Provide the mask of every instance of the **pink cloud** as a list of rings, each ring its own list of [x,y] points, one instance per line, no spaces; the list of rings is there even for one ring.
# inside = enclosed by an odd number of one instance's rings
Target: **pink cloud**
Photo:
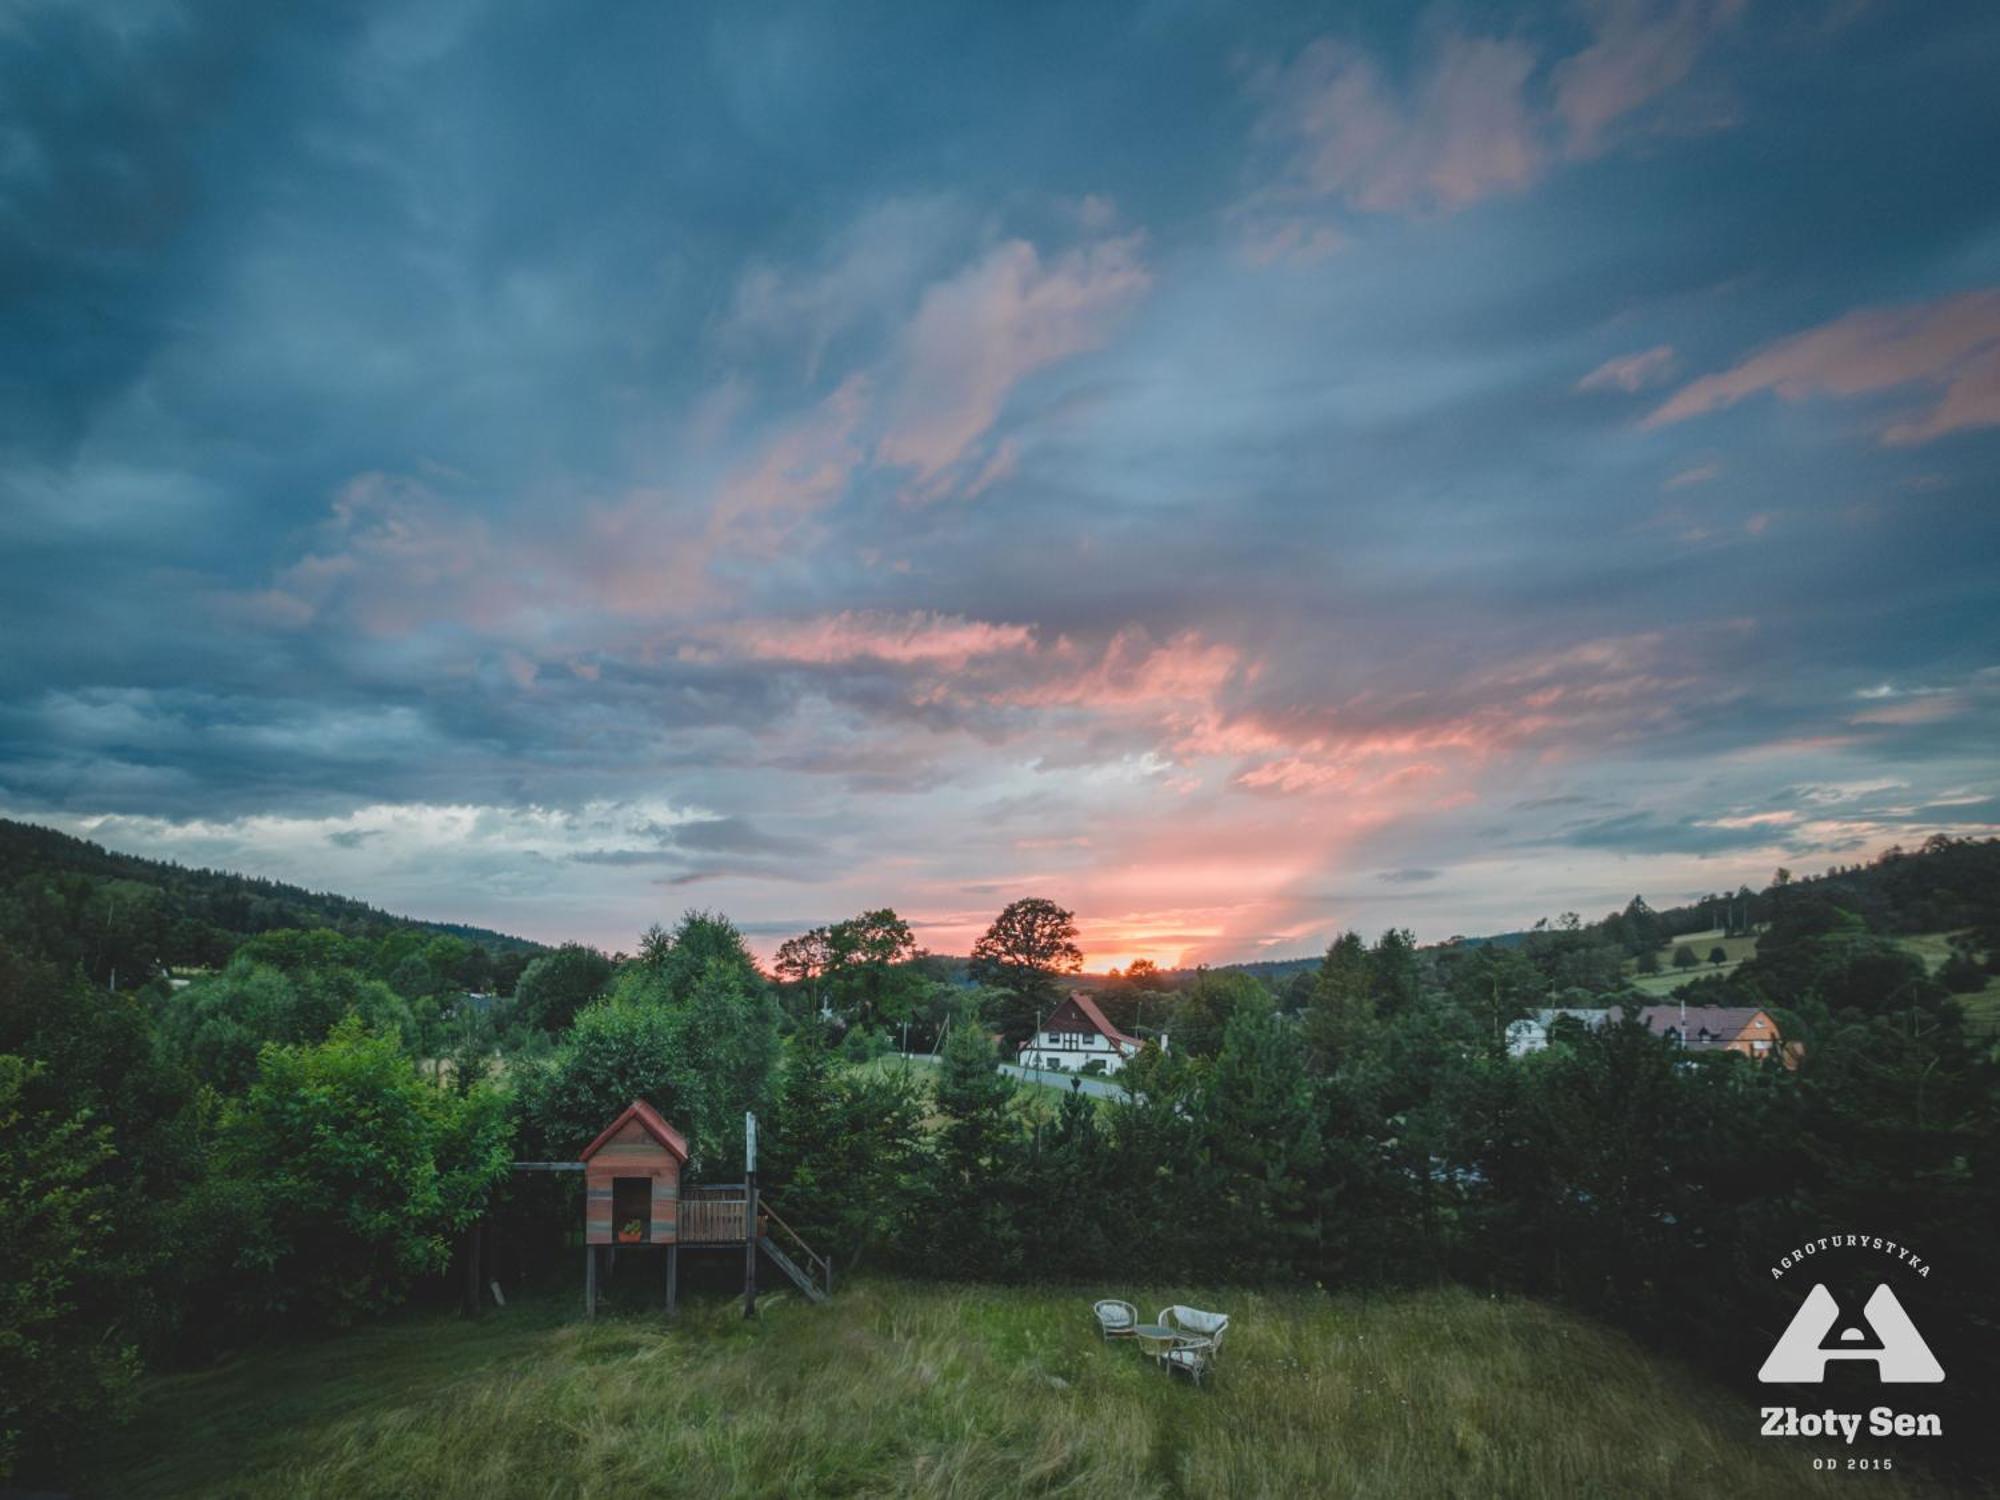
[[[1669,492],[1711,482],[1720,475],[1720,467],[1712,462],[1694,466],[1676,473],[1663,483],[1662,490]],[[1763,526],[1759,525],[1753,529],[1760,532]]]
[[[1078,705],[1106,709],[1148,705],[1164,709],[1191,703],[1207,707],[1243,662],[1238,650],[1188,630],[1158,644],[1143,630],[1132,628],[1117,632],[1099,654],[1088,654],[1067,640],[1059,641],[1049,662],[1056,669],[1037,680],[1003,692],[1003,701],[1026,706]]]
[[[509,677],[522,689],[532,688],[538,677],[539,668],[537,663],[519,651],[509,650],[502,653],[502,664]]]
[[[717,331],[722,345],[742,352],[769,344],[801,349],[807,378],[816,379],[834,341],[872,320],[902,313],[909,290],[920,283],[951,240],[964,229],[965,207],[948,197],[900,197],[878,202],[833,236],[818,263],[800,268],[757,262],[746,269],[738,282],[732,306]]]
[[[856,433],[869,407],[872,383],[862,375],[850,375],[811,411],[784,429],[749,462],[725,480],[709,512],[707,536],[711,548],[729,547],[769,556],[781,549],[799,523],[832,505],[842,496],[865,455]]]
[[[1365,212],[1397,212],[1430,207],[1447,213],[1491,194],[1521,189],[1538,174],[1541,157],[1524,92],[1536,58],[1523,42],[1450,33],[1441,36],[1410,99],[1399,98],[1372,59],[1356,48],[1324,38],[1309,44],[1290,65],[1261,74],[1257,86],[1267,102],[1259,133],[1290,145],[1293,153],[1280,194],[1303,198],[1338,196]],[[1279,247],[1306,238],[1303,227],[1288,242],[1282,225],[1277,239],[1266,242]]]
[[[401,637],[445,613],[481,629],[499,624],[510,607],[500,592],[483,587],[485,580],[508,573],[501,562],[505,549],[482,519],[447,503],[423,482],[371,471],[354,477],[337,493],[313,551],[278,572],[271,587],[237,597],[245,616],[279,628],[295,628],[335,614],[367,635]]]
[[[1447,27],[1430,27],[1431,44],[1411,84],[1401,88],[1367,51],[1330,37],[1314,40],[1288,63],[1257,70],[1251,84],[1263,107],[1256,134],[1282,152],[1281,165],[1234,213],[1244,230],[1242,248],[1254,265],[1316,260],[1343,246],[1345,238],[1317,206],[1333,198],[1364,213],[1444,213],[1529,187],[1550,169],[1558,138],[1572,160],[1602,152],[1613,124],[1662,98],[1688,79],[1704,46],[1743,8],[1740,0],[1598,0],[1590,6],[1592,40],[1581,51],[1553,65],[1546,90],[1536,80],[1545,59],[1520,36],[1478,36]],[[1538,101],[1552,91],[1553,108]]]
[[[1953,431],[2000,424],[2000,289],[1986,289],[1916,305],[1862,310],[1768,346],[1728,370],[1692,381],[1644,420],[1650,429],[1706,414],[1768,390],[1789,403],[1820,394],[1851,398],[1921,384],[1943,392],[1931,409],[1895,421],[1882,430],[1881,440],[1891,446],[1921,443]]]
[[[1634,393],[1665,378],[1675,363],[1675,352],[1671,345],[1660,345],[1643,351],[1610,359],[1594,369],[1577,381],[1575,389],[1580,392],[1619,391]]]
[[[1701,52],[1713,35],[1742,11],[1742,0],[1674,0],[1663,4],[1648,0],[1600,0],[1592,7],[1594,39],[1588,47],[1557,65],[1553,74],[1556,111],[1568,129],[1567,154],[1584,158],[1600,153],[1610,124],[1650,103],[1687,78]]]
[[[918,498],[933,498],[940,475],[960,462],[992,427],[1014,385],[1039,369],[1102,346],[1119,316],[1149,288],[1152,277],[1140,258],[1138,235],[1099,240],[1046,261],[1026,240],[1008,240],[956,275],[929,288],[901,341],[896,389],[888,404],[887,426],[874,451],[878,462],[914,471]]]
[[[1347,246],[1348,237],[1333,227],[1294,219],[1268,223],[1252,222],[1244,237],[1241,250],[1252,265],[1265,266],[1283,262],[1308,266],[1325,259]]]
[[[975,657],[1033,649],[1035,637],[1029,627],[919,611],[900,615],[871,612],[848,612],[802,621],[751,621],[728,627],[720,634],[752,659],[816,664],[831,664],[867,660],[960,669]]]

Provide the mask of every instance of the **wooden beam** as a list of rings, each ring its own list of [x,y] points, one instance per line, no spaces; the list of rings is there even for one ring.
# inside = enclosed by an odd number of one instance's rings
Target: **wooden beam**
[[[755,1217],[757,1206],[757,1188],[754,1171],[746,1173],[745,1230],[744,1319],[750,1319],[755,1317],[757,1296],[756,1265],[757,1247],[755,1233]]]
[[[481,1224],[476,1221],[466,1230],[462,1253],[465,1257],[461,1307],[462,1316],[477,1317],[480,1311],[479,1287],[481,1266]]]
[[[597,1245],[586,1245],[585,1309],[587,1319],[594,1319],[597,1296]]]

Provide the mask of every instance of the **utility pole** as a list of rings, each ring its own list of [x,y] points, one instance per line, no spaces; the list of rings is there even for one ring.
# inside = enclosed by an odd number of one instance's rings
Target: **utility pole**
[[[745,1245],[744,1318],[749,1319],[755,1317],[757,1236],[756,1231],[758,1195],[756,1181],[756,1118],[753,1112],[745,1112]]]

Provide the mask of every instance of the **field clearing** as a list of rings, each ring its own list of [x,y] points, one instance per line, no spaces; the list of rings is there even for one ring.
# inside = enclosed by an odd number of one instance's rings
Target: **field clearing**
[[[118,1437],[91,1493],[139,1496],[501,1497],[898,1495],[932,1497],[1399,1496],[1790,1496],[1817,1488],[1812,1457],[1843,1454],[1842,1446],[1757,1438],[1755,1396],[1725,1392],[1600,1327],[1544,1305],[1450,1289],[1380,1299],[1119,1287],[1147,1314],[1176,1299],[1226,1309],[1235,1319],[1222,1369],[1207,1390],[1164,1376],[1129,1344],[1103,1344],[1087,1319],[1088,1292],[955,1287],[878,1279],[845,1290],[825,1309],[774,1295],[755,1324],[722,1299],[692,1302],[673,1328],[643,1313],[573,1322],[573,1297],[528,1300],[474,1324],[434,1315],[236,1360],[213,1372],[149,1380],[137,1423]],[[1842,1495],[1925,1494],[1908,1474],[1841,1474]]]
[[[1015,1108],[1018,1112],[1044,1120],[1053,1119],[1061,1103],[1071,1092],[1066,1082],[1045,1081],[1008,1074],[1008,1081],[1014,1085]],[[893,1054],[852,1066],[859,1071],[878,1075],[903,1074],[920,1080],[929,1096],[938,1073],[938,1065],[932,1062],[911,1060]],[[1094,1096],[1101,1109],[1109,1108],[1112,1100],[1099,1096]],[[932,1124],[942,1123],[942,1117],[933,1115]]]
[[[1649,997],[1666,997],[1683,984],[1705,976],[1729,976],[1743,962],[1755,955],[1758,940],[1755,934],[1727,937],[1719,929],[1679,937],[1658,949],[1662,972],[1651,975],[1640,974],[1634,961],[1627,961],[1625,973],[1633,987]],[[1693,949],[1699,961],[1694,967],[1684,970],[1673,968],[1672,956],[1683,942]],[[1709,962],[1708,954],[1719,944],[1729,958],[1721,966]]]
[[[1965,1011],[1971,1033],[1991,1038],[2000,1037],[2000,976],[1991,976],[1982,990],[1955,996]],[[1951,939],[1959,934],[1951,932],[1937,932],[1899,937],[1895,941],[1907,951],[1919,957],[1933,975],[1952,957]]]
[[[1955,934],[1947,932],[1929,933],[1901,936],[1894,939],[1897,945],[1923,960],[1928,970],[1934,974],[1951,956],[1951,939]]]

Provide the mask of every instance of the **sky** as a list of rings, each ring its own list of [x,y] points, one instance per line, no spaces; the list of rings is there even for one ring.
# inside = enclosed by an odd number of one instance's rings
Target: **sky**
[[[762,953],[804,928],[891,904],[934,952],[962,952],[1007,901],[1044,895],[1075,911],[1091,968],[1303,956],[1344,930],[1409,926],[1424,942],[1765,882],[1929,837],[2000,833],[2000,8],[1920,3],[1620,0],[1538,6],[531,4],[458,0],[326,7],[13,1],[0,26],[0,810],[127,850],[332,888],[408,914],[617,949],[689,907],[728,913]]]

